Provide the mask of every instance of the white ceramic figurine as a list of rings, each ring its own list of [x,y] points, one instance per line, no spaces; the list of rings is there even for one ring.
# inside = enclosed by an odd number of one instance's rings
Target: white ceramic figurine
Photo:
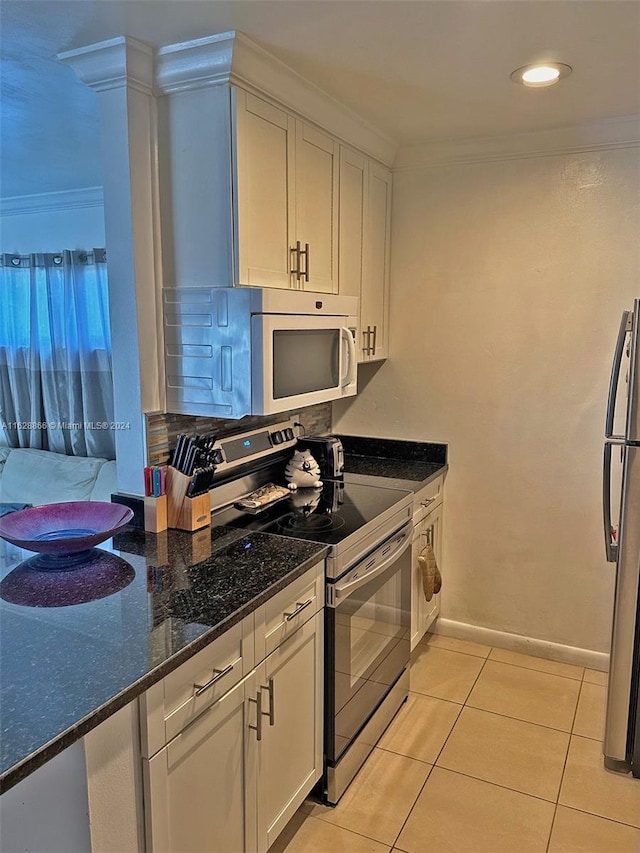
[[[288,486],[292,491],[298,488],[322,488],[322,482],[320,479],[320,469],[318,464],[309,450],[300,451],[296,450],[293,456],[288,463],[285,470],[285,477],[288,483]]]

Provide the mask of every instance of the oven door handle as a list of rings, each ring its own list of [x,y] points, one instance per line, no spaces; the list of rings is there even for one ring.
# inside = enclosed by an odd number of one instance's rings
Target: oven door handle
[[[393,537],[396,546],[386,559],[376,567],[353,580],[340,584],[333,585],[329,590],[334,600],[333,606],[337,606],[342,601],[346,600],[353,592],[385,572],[389,566],[399,558],[412,544],[412,537],[413,525],[410,521],[400,532]]]

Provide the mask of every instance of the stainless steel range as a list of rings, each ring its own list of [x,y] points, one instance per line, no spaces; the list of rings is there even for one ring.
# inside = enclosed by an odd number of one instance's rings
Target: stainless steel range
[[[325,772],[322,785],[322,798],[329,803],[336,804],[408,694],[408,666],[410,650],[410,557],[413,493],[353,483],[348,478],[324,481],[322,489],[303,489],[261,506],[268,484],[284,485],[284,469],[296,445],[299,430],[292,421],[278,424],[216,441],[218,468],[211,493],[212,522],[327,544],[330,549],[326,564],[325,681]],[[248,494],[258,498],[247,502]]]

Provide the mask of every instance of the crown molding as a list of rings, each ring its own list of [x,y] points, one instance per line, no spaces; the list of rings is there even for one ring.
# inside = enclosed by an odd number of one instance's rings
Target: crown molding
[[[215,85],[234,84],[271,98],[388,165],[394,162],[398,144],[272,55],[243,34],[234,30],[209,37],[161,47],[156,53],[156,68],[155,85],[158,92],[168,95]]]
[[[0,216],[16,215],[55,211],[96,207],[102,207],[104,203],[103,196],[104,189],[100,186],[55,192],[0,198]]]
[[[129,86],[145,94],[152,94],[154,75],[154,52],[152,47],[136,39],[129,37],[119,37],[57,54],[57,58],[72,68],[82,82],[97,91],[104,91]]]
[[[233,30],[216,35],[161,47],[156,51],[155,84],[157,90],[164,95],[214,85],[227,84],[230,80],[236,34]]]
[[[441,141],[400,148],[394,164],[394,172],[453,165],[463,165],[494,162],[629,148],[640,146],[640,116],[626,116],[547,130],[462,140]]]

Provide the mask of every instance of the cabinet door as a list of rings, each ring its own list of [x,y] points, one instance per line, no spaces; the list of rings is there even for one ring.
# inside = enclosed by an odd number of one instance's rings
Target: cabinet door
[[[323,688],[323,609],[298,629],[296,633],[270,654],[258,669],[258,684],[262,691],[262,709],[266,714],[272,701],[273,714],[271,719],[264,715],[262,738],[257,744],[258,838],[257,850],[262,853],[269,848],[322,774]]]
[[[367,225],[363,269],[360,318],[361,334],[369,331],[367,360],[372,361],[384,359],[388,356],[389,288],[390,262],[391,184],[391,172],[370,160],[368,179]]]
[[[424,533],[424,519],[418,523],[415,523],[413,534],[412,547],[411,605],[411,651],[423,637],[422,622],[422,617],[424,597],[422,582],[422,576],[418,558],[424,547],[425,540]]]
[[[246,746],[253,734],[248,728],[247,714],[256,714],[245,700],[245,682],[241,682],[205,711],[153,757],[143,762],[144,773],[147,853],[196,853],[204,851],[224,851],[230,853],[253,853],[255,846],[255,780],[250,763],[245,762]]]
[[[422,543],[431,542],[439,569],[442,575],[442,504],[441,504],[426,515],[422,523],[423,527]],[[431,601],[427,602],[423,594],[421,601],[421,611],[420,618],[422,635],[428,631],[440,611],[440,593],[432,597]]]
[[[412,545],[412,598],[411,621],[411,650],[418,643],[429,629],[440,611],[440,594],[434,595],[429,602],[425,599],[423,590],[421,569],[417,559],[429,541],[432,545],[439,570],[442,575],[442,502],[437,507],[428,513],[414,528],[414,533]]]
[[[341,295],[355,296],[360,298],[363,278],[363,257],[367,201],[368,162],[365,156],[341,145],[340,150],[339,226],[339,291]],[[360,340],[356,342],[358,362],[368,360],[367,349],[367,337],[360,326]]]
[[[235,252],[236,284],[288,288],[292,285],[290,247],[294,242],[293,174],[295,139],[295,120],[285,112],[245,91],[236,89],[235,118],[236,122],[235,149],[236,229]]]
[[[337,292],[338,274],[338,144],[329,136],[300,121],[296,121],[295,174],[295,195],[296,241],[300,241],[303,251],[308,245],[308,254],[301,259],[301,268],[304,274],[299,283],[305,290],[329,293]]]

